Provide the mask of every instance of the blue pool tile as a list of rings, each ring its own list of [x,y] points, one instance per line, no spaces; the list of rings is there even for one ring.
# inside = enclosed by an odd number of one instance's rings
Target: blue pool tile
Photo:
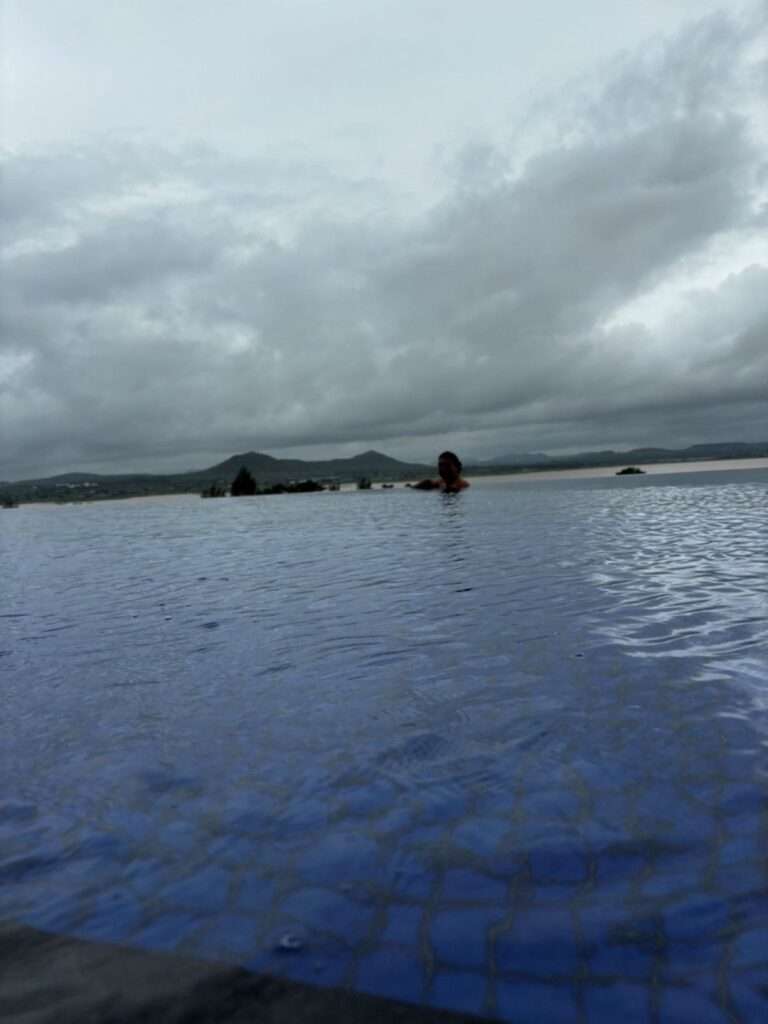
[[[651,949],[622,944],[606,944],[597,948],[590,959],[590,969],[593,974],[632,979],[648,979],[653,972],[655,961],[654,953]]]
[[[670,865],[662,864],[657,865],[651,875],[643,880],[641,884],[641,890],[644,897],[656,898],[665,900],[671,898],[681,898],[687,893],[694,893],[700,889],[700,875],[706,866],[703,860],[698,863],[694,860],[686,865],[675,863]]]
[[[361,941],[367,934],[372,923],[373,915],[371,908],[347,898],[329,889],[317,888],[304,888],[291,894],[283,901],[282,908],[285,914],[295,918],[311,928],[330,932],[351,944]]]
[[[425,861],[414,854],[398,850],[385,869],[384,881],[391,889],[394,895],[400,898],[419,900],[428,900],[436,880],[436,874]]]
[[[47,890],[41,890],[38,901],[22,911],[20,915],[27,924],[45,931],[57,933],[64,933],[71,932],[78,920],[82,918],[86,905],[81,895],[77,894],[55,894]]]
[[[727,839],[721,845],[718,851],[718,855],[721,865],[728,866],[746,861],[759,859],[762,853],[763,847],[761,837],[754,835],[742,835]]]
[[[578,914],[583,934],[587,943],[601,945],[606,942],[617,942],[629,933],[636,932],[646,941],[652,941],[654,932],[654,923],[646,921],[640,922],[630,909],[617,901],[602,901],[589,903],[579,908]]]
[[[659,936],[660,920],[656,914],[635,912],[627,914],[625,920],[619,925],[614,934],[615,941],[645,946],[655,947]]]
[[[15,854],[0,861],[0,885],[52,885],[57,891],[78,889],[83,890],[96,888],[120,873],[120,866],[109,860],[96,857],[83,858],[68,856],[58,847],[48,845],[28,854]]]
[[[556,822],[578,818],[581,814],[583,801],[580,795],[564,787],[523,793],[520,803],[520,809],[527,815],[541,822]]]
[[[402,807],[395,807],[384,814],[373,823],[372,827],[378,834],[387,835],[396,833],[405,830],[411,822],[411,815],[407,809]]]
[[[179,854],[184,854],[201,848],[203,840],[198,829],[184,821],[173,822],[158,830],[157,841],[165,847]]]
[[[443,901],[450,902],[489,902],[502,907],[506,901],[507,891],[507,883],[472,870],[452,870],[445,873],[440,896]]]
[[[160,951],[173,951],[199,926],[200,920],[188,914],[173,912],[158,917],[134,936],[132,942],[141,948]]]
[[[73,857],[57,865],[55,871],[50,877],[61,890],[102,890],[121,881],[124,873],[124,865],[117,861],[106,858],[88,858],[82,859]]]
[[[694,941],[689,939],[676,942],[668,942],[665,947],[665,975],[673,977],[686,977],[692,973],[703,972],[713,972],[718,969],[725,953],[725,945],[713,940]]]
[[[167,794],[178,800],[181,794],[197,790],[200,784],[200,780],[190,775],[178,775],[166,770],[155,769],[141,772],[140,777],[142,783],[156,799]]]
[[[381,870],[378,844],[358,832],[346,831],[334,831],[312,844],[311,848],[297,859],[297,870],[307,882],[323,885],[335,885],[342,881],[377,881],[381,879]]]
[[[46,848],[60,850],[62,843],[58,835],[54,832],[55,840],[46,829],[37,827],[33,824],[22,823],[17,825],[9,821],[5,826],[0,825],[0,864],[15,857],[32,855]]]
[[[273,817],[277,810],[277,804],[274,798],[268,793],[255,787],[253,778],[249,776],[234,784],[234,788],[219,810],[223,818],[233,821],[239,813],[258,812],[262,814],[265,820]]]
[[[602,889],[609,888],[614,894],[625,896],[631,891],[635,883],[648,867],[648,861],[638,853],[627,853],[619,851],[606,851],[598,855],[596,865],[597,883]]]
[[[584,787],[600,799],[607,794],[620,794],[624,783],[622,778],[614,772],[607,771],[605,763],[600,757],[594,757],[587,759],[582,756],[576,755],[570,766],[576,777]]]
[[[616,983],[606,986],[588,986],[584,994],[587,1020],[593,1024],[647,1024],[652,1021],[649,989],[642,986]]]
[[[556,844],[565,842],[575,844],[580,842],[580,834],[577,828],[567,823],[554,826],[552,822],[545,822],[537,818],[528,818],[515,823],[513,831],[515,846],[523,851],[552,843]]]
[[[246,961],[244,966],[250,970],[317,985],[341,985],[348,980],[353,961],[353,952],[346,943],[329,935],[309,931],[302,927],[284,927],[270,930],[265,937],[258,952]],[[284,946],[283,941],[287,935],[299,940],[298,947]]]
[[[720,813],[727,818],[729,828],[735,828],[742,832],[755,832],[760,829],[764,812],[768,809],[768,800],[764,789],[744,782],[726,784],[722,790],[719,809]]]
[[[358,788],[344,793],[340,800],[340,810],[343,815],[372,817],[383,813],[390,808],[397,795],[396,787],[384,782],[374,782],[368,786]]]
[[[667,837],[678,836],[685,840],[706,838],[711,836],[716,832],[717,824],[715,817],[694,804],[678,798],[663,789],[656,788],[645,793],[636,801],[635,811],[639,818],[646,816],[650,819],[658,821],[661,833]]]
[[[570,847],[543,847],[529,851],[529,856],[534,882],[540,884],[549,882],[560,883],[579,883],[586,880],[588,871],[587,861],[582,850]]]
[[[447,841],[449,833],[444,825],[429,825],[419,824],[409,829],[407,834],[403,836],[400,844],[402,849],[411,849],[415,851],[424,851],[429,852],[439,847]]]
[[[288,952],[263,951],[243,964],[251,971],[287,978],[294,981],[323,986],[339,986],[345,983],[349,975],[353,961],[352,953],[348,949],[341,947],[331,949],[325,945],[320,949],[313,949],[310,944],[305,950]]]
[[[744,1024],[758,1024],[768,1019],[768,986],[766,982],[766,974],[764,970],[735,971],[730,974],[730,989],[731,997],[739,1019]]]
[[[693,988],[677,988],[667,987],[661,992],[659,1024],[728,1024],[729,1016],[705,993]]]
[[[275,883],[271,879],[266,879],[254,873],[247,873],[242,882],[236,900],[237,906],[241,910],[257,914],[261,914],[267,911],[273,902],[276,889]]]
[[[235,957],[242,962],[253,956],[257,952],[260,929],[253,918],[242,915],[226,914],[218,917],[212,927],[204,932],[197,941],[196,948],[203,957],[224,958]]]
[[[480,857],[492,857],[496,855],[501,841],[510,833],[510,825],[508,821],[496,818],[481,818],[465,821],[453,831],[453,840],[457,845],[470,851]]]
[[[48,850],[39,850],[34,854],[15,853],[9,856],[0,856],[0,885],[4,886],[17,884],[33,880],[46,875],[56,868],[58,860],[58,851],[52,849]]]
[[[538,909],[559,909],[568,908],[579,894],[579,888],[575,883],[559,884],[551,883],[543,884],[536,886],[528,886],[528,893]]]
[[[240,810],[223,815],[217,828],[231,829],[235,834],[260,835],[268,830],[272,819],[258,810]]]
[[[447,793],[431,793],[421,812],[421,819],[424,824],[439,824],[446,825],[466,815],[469,804],[468,795],[457,789]]]
[[[176,904],[183,909],[202,910],[222,910],[227,902],[230,883],[230,874],[219,867],[207,866],[195,874],[168,886],[162,893],[164,899],[172,904]]]
[[[431,939],[435,954],[438,960],[464,967],[485,967],[488,956],[488,929],[499,921],[502,915],[499,911],[490,909],[457,909],[435,913],[431,928]]]
[[[733,907],[743,924],[744,930],[748,931],[756,927],[764,926],[768,919],[768,885],[759,892],[746,895],[741,895],[731,901]]]
[[[710,937],[718,934],[728,927],[730,920],[730,907],[724,899],[698,897],[682,903],[665,911],[663,916],[665,933],[671,941],[700,938],[706,936]]]
[[[478,1014],[482,1014],[485,1006],[487,979],[485,975],[459,971],[440,971],[434,979],[429,1001],[432,1006],[443,1009]]]
[[[105,815],[105,822],[120,833],[130,836],[136,842],[140,842],[147,838],[153,829],[155,823],[148,815],[138,812],[118,808],[114,808]]]
[[[419,1002],[423,1001],[426,978],[423,965],[417,951],[405,952],[397,948],[380,946],[373,953],[360,959],[355,988],[377,995],[405,1001]]]
[[[760,965],[768,967],[768,926],[744,932],[736,940],[733,947],[733,963],[737,968],[752,967]]]
[[[73,933],[82,938],[116,942],[124,939],[137,929],[142,917],[142,906],[134,899],[118,891],[104,894],[90,904],[87,915],[83,922],[73,929]]]
[[[598,849],[618,842],[627,841],[630,835],[629,822],[629,811],[627,799],[622,793],[612,793],[596,795],[596,806],[589,817],[580,821],[577,826],[578,834],[583,840]]]
[[[576,999],[575,988],[569,984],[552,985],[543,983],[523,981],[500,981],[497,985],[497,1005],[503,1019],[519,1024],[579,1024],[581,1019]]]
[[[136,894],[147,900],[154,896],[158,896],[173,878],[169,865],[165,862],[157,860],[142,859],[135,860],[126,866],[124,877],[126,882]]]
[[[35,820],[38,815],[38,809],[36,805],[27,801],[12,799],[0,800],[0,823],[10,823],[14,825]]]
[[[494,876],[506,884],[513,880],[519,882],[526,875],[528,870],[524,852],[501,849],[495,855],[484,857],[478,867],[483,872]]]
[[[720,892],[727,893],[730,898],[742,894],[757,897],[766,888],[765,868],[763,862],[755,861],[743,861],[737,864],[721,864],[712,877],[712,883]]]
[[[570,915],[561,911],[540,910],[517,913],[512,928],[501,933],[496,940],[496,961],[498,969],[504,973],[517,972],[542,976],[572,975],[577,971],[582,956]]]
[[[712,841],[717,832],[718,824],[714,816],[706,811],[688,807],[687,812],[682,811],[684,806],[681,801],[680,807],[669,810],[670,817],[667,816],[667,809],[664,810],[664,827],[660,833],[665,839],[689,842],[693,839],[706,843]]]
[[[736,787],[741,781],[749,776],[754,764],[752,753],[748,750],[740,750],[731,748],[724,751],[721,757],[720,769],[723,777]],[[766,804],[763,799],[763,807]]]
[[[413,946],[418,945],[420,930],[423,917],[423,910],[419,907],[400,904],[391,904],[387,911],[387,922],[382,937],[383,942],[396,943]]]
[[[260,844],[252,838],[242,835],[220,835],[210,843],[208,849],[210,860],[229,866],[238,865],[248,862],[256,862],[260,851]]]
[[[328,808],[318,800],[314,794],[306,797],[295,797],[285,808],[280,817],[280,829],[282,834],[294,835],[304,833],[308,830],[326,826],[328,822]]]
[[[134,847],[132,842],[128,841],[124,835],[116,835],[112,833],[93,831],[86,831],[78,836],[76,847],[76,853],[78,857],[91,858],[101,858],[118,860],[129,857]]]

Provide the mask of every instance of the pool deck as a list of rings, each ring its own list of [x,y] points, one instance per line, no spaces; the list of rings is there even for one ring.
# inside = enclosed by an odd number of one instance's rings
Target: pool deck
[[[0,922],[0,1019],[6,1024],[222,1024],[338,1024],[344,1020],[361,1024],[456,1024],[479,1021],[483,1018],[410,1005],[338,988],[319,988],[223,965],[161,953],[152,953],[46,933],[14,922]]]

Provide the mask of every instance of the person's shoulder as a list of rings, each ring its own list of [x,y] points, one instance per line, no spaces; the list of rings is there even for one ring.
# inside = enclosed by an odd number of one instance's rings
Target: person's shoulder
[[[461,479],[450,485],[448,485],[441,481],[438,485],[440,490],[444,493],[449,494],[454,494],[470,486],[469,482]]]

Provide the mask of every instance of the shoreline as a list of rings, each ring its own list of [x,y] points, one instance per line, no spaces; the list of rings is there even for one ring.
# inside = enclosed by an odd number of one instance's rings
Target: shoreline
[[[477,475],[469,471],[465,478],[474,486],[480,486],[514,482],[544,481],[570,479],[593,479],[616,477],[620,465],[549,469],[545,467],[524,469],[512,472],[484,473]],[[651,476],[702,472],[715,473],[726,471],[768,471],[768,456],[744,459],[697,460],[663,463],[634,463],[644,470],[643,476]],[[57,507],[77,505],[95,505],[107,502],[136,502],[159,501],[182,498],[200,500],[198,492],[185,492],[173,492],[139,495],[114,496],[91,499],[75,499],[71,501],[20,501],[18,507]],[[405,490],[407,484],[415,484],[417,479],[405,481],[376,481],[371,490],[380,490],[382,483],[393,483],[396,490]],[[340,485],[339,493],[358,490],[356,482],[348,482]],[[254,497],[280,497],[280,495],[257,495]],[[637,479],[633,476],[627,479]]]

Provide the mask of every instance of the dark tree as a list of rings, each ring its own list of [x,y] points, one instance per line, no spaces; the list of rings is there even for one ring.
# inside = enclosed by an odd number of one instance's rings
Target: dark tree
[[[325,489],[323,485],[309,478],[308,480],[297,483],[293,489],[298,493],[309,493],[321,491]]]
[[[252,495],[256,495],[256,482],[253,476],[244,465],[240,469],[231,486],[231,496]]]

